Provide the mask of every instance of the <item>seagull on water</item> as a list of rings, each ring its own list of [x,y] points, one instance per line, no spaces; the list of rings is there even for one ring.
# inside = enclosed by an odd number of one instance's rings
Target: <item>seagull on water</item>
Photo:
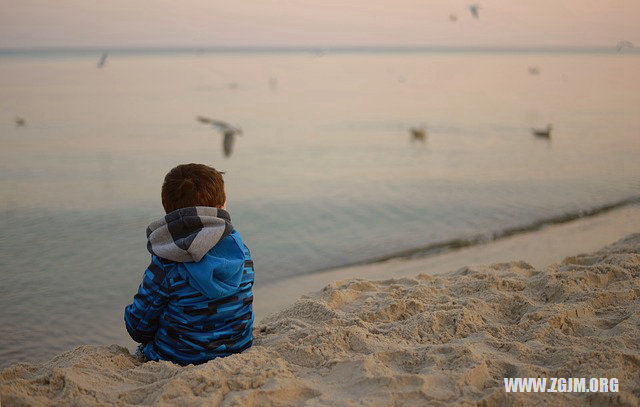
[[[426,131],[423,127],[413,127],[409,130],[410,132],[412,141],[420,141],[424,143],[426,140],[427,135],[428,135]]]
[[[537,137],[545,138],[549,139],[551,135],[552,125],[548,124],[546,128],[547,129],[540,129],[532,128],[531,130],[533,135]]]
[[[236,134],[237,135],[241,135],[243,130],[238,127],[235,127],[225,122],[201,116],[197,116],[197,120],[202,123],[212,125],[216,130],[220,131],[223,135],[223,150],[225,158],[231,155]]]

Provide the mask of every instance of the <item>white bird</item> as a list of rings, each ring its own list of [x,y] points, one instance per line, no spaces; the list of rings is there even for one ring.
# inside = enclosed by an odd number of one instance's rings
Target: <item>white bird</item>
[[[224,156],[228,157],[231,155],[236,134],[237,135],[242,135],[242,129],[238,127],[234,127],[225,122],[201,116],[197,116],[197,120],[202,123],[212,125],[216,130],[220,131],[223,135],[223,148]]]
[[[545,138],[550,138],[551,134],[552,126],[551,124],[548,124],[546,129],[538,129],[532,128],[532,134],[535,136]]]
[[[470,12],[475,19],[479,18],[479,14],[480,4],[476,3],[472,4],[471,3],[468,7]]]
[[[634,48],[634,46],[632,42],[625,40],[621,40],[623,41],[619,41],[616,47],[618,51],[622,51],[625,48]]]

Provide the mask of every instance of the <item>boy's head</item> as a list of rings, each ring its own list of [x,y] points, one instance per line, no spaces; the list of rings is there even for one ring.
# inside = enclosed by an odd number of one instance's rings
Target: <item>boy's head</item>
[[[167,213],[183,208],[197,206],[205,206],[221,208],[225,207],[226,199],[223,176],[223,172],[216,171],[215,169],[206,165],[192,163],[179,165],[171,170],[165,177],[161,194],[163,207]]]

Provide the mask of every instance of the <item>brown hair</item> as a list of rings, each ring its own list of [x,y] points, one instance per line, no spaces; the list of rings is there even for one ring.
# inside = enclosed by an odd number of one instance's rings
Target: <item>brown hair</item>
[[[220,172],[211,167],[201,164],[190,163],[179,165],[172,169],[165,177],[161,192],[162,202],[164,208],[167,214],[181,208],[199,206],[220,207],[224,205],[226,201],[223,176],[224,172]]]

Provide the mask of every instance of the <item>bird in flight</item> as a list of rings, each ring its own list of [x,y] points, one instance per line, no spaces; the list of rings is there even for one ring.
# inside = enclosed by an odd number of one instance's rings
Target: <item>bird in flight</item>
[[[106,63],[106,61],[108,57],[108,52],[103,52],[100,58],[97,63],[97,68],[103,68]]]
[[[621,51],[625,48],[633,48],[634,46],[632,42],[625,40],[623,40],[618,42],[616,47],[617,49],[617,51]]]
[[[201,116],[197,116],[196,120],[204,124],[209,124],[213,126],[216,130],[220,131],[223,135],[223,148],[224,156],[228,157],[232,154],[233,146],[235,140],[235,136],[243,134],[241,128],[232,126],[225,122]]]
[[[475,19],[479,18],[479,14],[480,4],[476,3],[472,4],[471,3],[468,7],[470,12]]]

